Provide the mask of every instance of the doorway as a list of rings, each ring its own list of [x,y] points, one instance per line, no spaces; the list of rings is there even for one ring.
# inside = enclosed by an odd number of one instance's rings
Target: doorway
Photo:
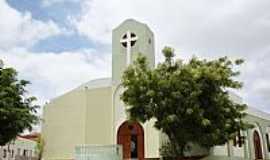
[[[144,158],[144,131],[142,126],[137,122],[131,122],[125,121],[119,128],[117,134],[117,144],[118,144],[122,145],[123,149],[123,156],[124,160],[127,159],[134,159],[143,160]]]
[[[259,134],[257,131],[254,131],[253,136],[254,145],[255,155],[255,159],[258,160],[263,159],[262,152],[261,142]]]

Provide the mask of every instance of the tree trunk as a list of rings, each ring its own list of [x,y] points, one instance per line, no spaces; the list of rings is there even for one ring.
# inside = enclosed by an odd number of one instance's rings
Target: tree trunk
[[[175,156],[180,158],[184,157],[184,153],[186,144],[185,142],[180,143],[182,142],[179,143],[177,140],[177,137],[173,134],[171,133],[169,137],[169,138],[171,145],[173,145],[175,149],[174,152]]]
[[[180,151],[180,155],[178,156],[184,157],[184,153],[186,144],[183,144],[179,146]]]

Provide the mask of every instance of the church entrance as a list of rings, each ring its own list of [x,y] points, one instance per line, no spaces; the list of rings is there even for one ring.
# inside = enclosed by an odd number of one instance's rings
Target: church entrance
[[[143,127],[137,122],[128,122],[126,121],[119,127],[117,135],[117,144],[118,144],[122,145],[123,149],[123,156],[124,160],[130,159],[134,159],[143,160],[144,158],[144,134]]]
[[[255,159],[258,160],[263,159],[262,153],[262,149],[261,144],[259,133],[256,131],[254,131],[253,136],[254,145],[255,155]]]

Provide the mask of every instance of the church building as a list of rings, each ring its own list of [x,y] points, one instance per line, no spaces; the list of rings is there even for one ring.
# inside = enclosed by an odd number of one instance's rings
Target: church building
[[[120,98],[123,88],[120,84],[122,73],[131,62],[141,53],[147,57],[150,67],[155,67],[155,45],[154,34],[147,25],[136,21],[132,19],[128,19],[113,30],[112,35],[112,77],[108,78],[93,80],[79,86],[61,96],[55,98],[45,105],[43,114],[42,135],[45,141],[44,154],[44,160],[69,160],[74,159],[74,154],[75,146],[87,144],[96,145],[113,145],[118,144],[122,145],[122,153],[124,159],[137,159],[139,160],[160,158],[159,150],[164,140],[163,135],[153,127],[154,121],[152,120],[144,124],[136,122],[128,123],[124,105]],[[270,115],[253,109],[249,108],[246,120],[256,127],[247,131],[239,132],[239,136],[233,141],[228,142],[226,145],[213,147],[208,158],[213,160],[234,158],[237,159],[270,159],[269,135],[270,131]],[[192,155],[198,155],[204,151],[198,148],[193,151]],[[241,101],[240,98],[232,94],[232,98],[237,101]]]

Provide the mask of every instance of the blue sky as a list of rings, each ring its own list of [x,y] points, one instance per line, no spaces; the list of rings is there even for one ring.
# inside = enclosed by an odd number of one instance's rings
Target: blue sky
[[[76,2],[69,1],[62,3],[54,3],[51,5],[44,5],[44,1],[40,0],[36,1],[22,0],[7,0],[8,4],[16,9],[21,12],[31,12],[32,15],[34,19],[37,19],[45,21],[49,20],[53,20],[54,21],[58,24],[62,26],[69,27],[66,20],[67,20],[68,16],[75,15],[80,13],[81,7],[80,3]]]
[[[30,48],[31,51],[38,52],[43,52],[41,51],[50,52],[54,52],[71,51],[81,49],[97,47],[97,46],[101,47],[100,44],[93,43],[92,41],[83,35],[78,35],[74,30],[70,24],[68,20],[69,16],[75,16],[79,14],[81,9],[80,3],[76,2],[55,3],[51,5],[45,5],[40,1],[18,0],[11,0],[7,1],[10,6],[23,13],[27,12],[31,13],[33,19],[44,21],[52,21],[62,28],[66,30],[67,33],[65,33],[49,37],[40,41],[35,45]]]
[[[204,58],[216,58],[222,56],[228,56],[233,59],[238,58],[244,58],[247,62],[239,69],[243,72],[239,79],[244,82],[243,90],[235,91],[251,106],[269,112],[270,98],[270,69],[270,45],[270,4],[269,0],[256,1],[252,0],[223,0],[219,1],[205,0],[201,1],[193,0],[172,0],[168,3],[162,0],[46,0],[1,0],[0,5],[0,58],[4,60],[6,66],[12,66],[18,70],[20,78],[29,80],[33,83],[29,87],[29,94],[37,96],[39,104],[43,104],[47,101],[68,91],[84,82],[98,78],[111,76],[111,30],[127,18],[133,18],[149,25],[155,34],[156,50],[156,61],[159,62],[163,60],[160,50],[166,45],[174,47],[178,58],[188,59],[193,55]]]

